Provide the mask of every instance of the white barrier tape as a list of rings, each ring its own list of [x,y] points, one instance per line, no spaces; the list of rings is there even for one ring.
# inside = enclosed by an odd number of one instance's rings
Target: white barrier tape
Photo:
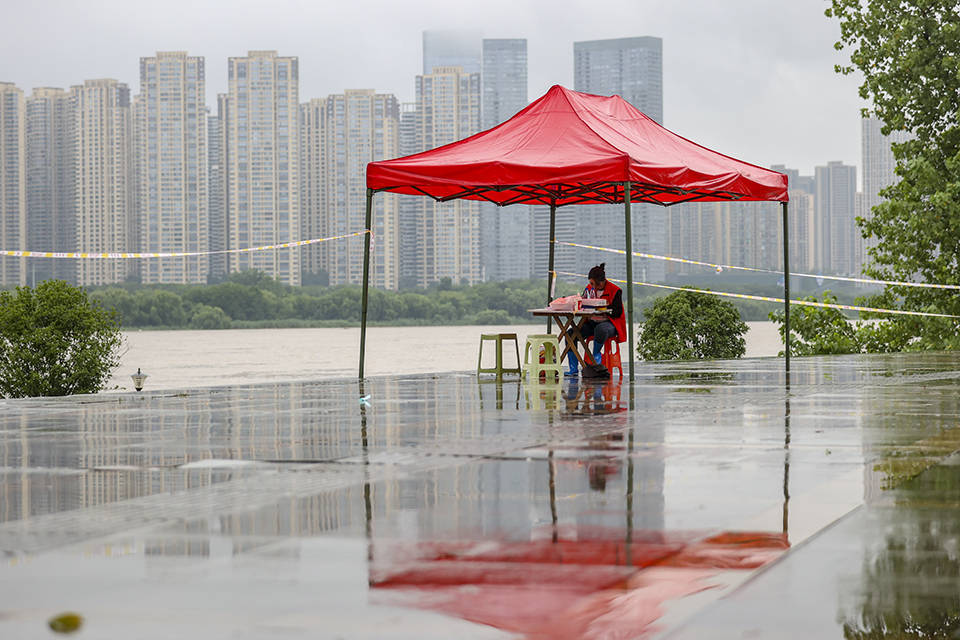
[[[832,276],[819,274],[795,273],[791,272],[791,277],[805,277],[869,284],[889,285],[913,287],[960,290],[960,285],[954,285],[930,283],[917,283],[898,281],[890,281],[838,276]],[[710,263],[701,261],[637,252],[632,252],[633,256],[644,258],[668,261],[708,267],[720,270],[727,269],[783,275],[783,271],[776,270]],[[555,240],[556,244],[588,249],[625,255],[625,250],[608,248]]]
[[[874,308],[790,299],[790,305],[806,306],[878,313],[932,317],[955,318],[960,319],[960,315],[945,314]],[[734,298],[777,303],[783,304],[786,300],[779,298],[706,290],[672,286],[634,281],[633,284],[643,286],[680,291],[685,291]],[[558,271],[554,271],[555,274],[587,278],[585,274]],[[608,278],[612,282],[626,284],[626,280],[619,280]]]
[[[365,230],[337,236],[289,242],[273,245],[236,249],[199,252],[143,253],[103,253],[81,252],[44,252],[21,250],[0,250],[0,256],[66,259],[129,259],[152,258],[189,257],[197,256],[253,252],[304,246],[363,235],[369,232]]]

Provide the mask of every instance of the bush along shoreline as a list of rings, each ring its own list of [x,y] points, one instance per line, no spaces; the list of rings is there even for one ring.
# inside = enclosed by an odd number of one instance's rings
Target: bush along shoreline
[[[259,271],[236,273],[221,283],[201,285],[144,285],[129,283],[119,285],[87,288],[89,295],[105,309],[115,311],[123,329],[164,330],[179,329],[202,330],[276,328],[337,328],[360,326],[362,287],[308,285],[293,287],[279,283]],[[367,320],[371,326],[491,325],[540,324],[527,311],[546,304],[546,285],[543,279],[456,285],[445,279],[425,289],[390,291],[370,288]],[[737,299],[734,303],[744,320],[766,320],[776,304]],[[640,323],[643,311],[668,292],[658,290],[648,293],[638,286],[635,291],[635,320]],[[756,283],[722,283],[715,287],[777,296],[777,285],[760,286]],[[557,297],[581,291],[582,285],[560,280],[554,289]]]

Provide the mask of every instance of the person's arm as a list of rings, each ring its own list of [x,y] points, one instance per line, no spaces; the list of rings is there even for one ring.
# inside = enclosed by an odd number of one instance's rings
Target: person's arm
[[[614,297],[613,301],[608,305],[610,308],[610,318],[619,318],[623,315],[622,290],[618,290]]]

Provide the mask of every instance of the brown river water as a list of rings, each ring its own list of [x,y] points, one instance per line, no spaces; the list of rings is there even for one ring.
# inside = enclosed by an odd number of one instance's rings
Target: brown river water
[[[109,386],[132,391],[131,375],[139,368],[148,375],[144,388],[148,390],[189,388],[224,385],[357,376],[360,328],[257,329],[208,331],[126,331],[124,353]],[[492,326],[372,327],[368,329],[366,375],[468,371],[476,369],[480,333],[517,333],[522,351],[527,334],[544,333],[545,325]],[[774,323],[759,321],[748,322],[747,357],[775,356],[782,347]]]

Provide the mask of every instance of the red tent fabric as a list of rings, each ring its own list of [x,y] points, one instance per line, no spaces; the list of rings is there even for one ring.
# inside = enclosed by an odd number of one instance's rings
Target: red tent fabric
[[[606,97],[577,92],[555,85],[543,96],[503,124],[460,141],[415,155],[367,164],[367,187],[374,190],[433,197],[438,200],[466,199],[491,201],[503,205],[519,203],[561,205],[623,202],[622,182],[631,182],[632,201],[668,205],[688,201],[788,201],[786,175],[731,158],[690,141],[662,127],[617,95]]]

